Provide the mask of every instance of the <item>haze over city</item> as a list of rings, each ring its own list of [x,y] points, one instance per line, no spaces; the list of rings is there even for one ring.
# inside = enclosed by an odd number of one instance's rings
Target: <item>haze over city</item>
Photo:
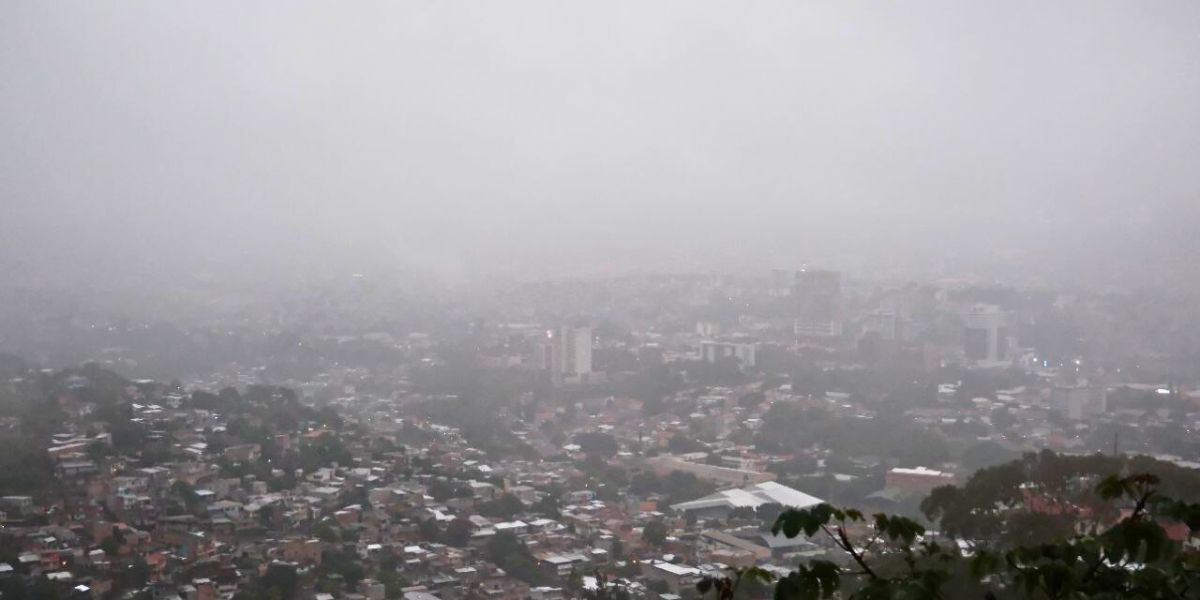
[[[1200,109],[1200,7],[1190,2],[1139,4],[1104,2],[885,5],[832,3],[504,3],[476,6],[434,2],[341,6],[318,3],[205,4],[13,2],[4,7],[0,115],[3,204],[0,267],[9,278],[225,274],[264,277],[324,268],[339,272],[396,267],[446,280],[611,274],[652,269],[727,270],[804,261],[931,275],[943,265],[985,276],[1074,278],[1095,285],[1170,283],[1192,277],[1200,190]]]
[[[0,600],[1200,600],[1200,52],[1198,1],[612,2],[8,1],[0,4]]]

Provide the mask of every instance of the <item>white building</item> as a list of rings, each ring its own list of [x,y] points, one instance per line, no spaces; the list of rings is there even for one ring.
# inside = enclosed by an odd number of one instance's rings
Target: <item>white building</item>
[[[560,328],[555,347],[556,357],[556,364],[561,374],[571,376],[586,376],[592,372],[592,328],[588,326],[577,326]]]
[[[549,370],[557,382],[568,381],[584,382],[592,372],[592,328],[588,326],[565,326],[557,329],[546,331],[545,338],[535,346],[534,362],[537,368]]]
[[[982,364],[1002,364],[1012,360],[1012,348],[1016,345],[1010,334],[1010,315],[994,305],[978,304],[971,309],[964,315],[964,354],[967,359]]]
[[[773,481],[767,481],[739,489],[724,490],[695,500],[672,505],[673,510],[683,512],[695,512],[698,516],[723,518],[736,508],[744,507],[755,508],[765,504],[778,504],[784,507],[801,509],[810,507],[823,503],[823,500]]]

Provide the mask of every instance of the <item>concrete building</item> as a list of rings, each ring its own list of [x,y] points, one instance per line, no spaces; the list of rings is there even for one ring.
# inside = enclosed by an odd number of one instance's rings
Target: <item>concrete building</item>
[[[566,326],[546,332],[545,337],[535,345],[533,358],[535,367],[550,371],[557,382],[571,381],[576,382],[585,382],[592,373],[592,327],[585,326]]]
[[[700,343],[700,351],[701,359],[709,363],[714,363],[727,358],[735,358],[742,367],[753,368],[756,364],[757,345],[749,342],[740,342],[705,340]]]
[[[660,476],[664,476],[673,471],[680,471],[693,474],[698,478],[724,485],[740,486],[769,481],[773,481],[777,477],[774,473],[749,471],[723,467],[688,461],[678,457],[667,455],[662,455],[644,459],[643,464]]]
[[[660,561],[647,561],[641,563],[642,576],[650,580],[665,581],[671,592],[678,594],[694,590],[695,583],[703,576],[703,572],[696,568],[691,566]]]
[[[837,337],[842,335],[841,296],[841,277],[839,272],[834,271],[805,269],[795,273],[791,294],[797,311],[794,323],[794,333],[799,337]]]
[[[905,495],[926,495],[935,488],[947,485],[954,485],[956,480],[953,474],[923,467],[913,468],[894,468],[888,471],[885,476],[885,488],[891,490],[895,490]]]
[[[1010,315],[994,305],[980,304],[971,308],[964,316],[964,354],[967,359],[984,365],[993,364],[997,365],[1012,361],[1012,349],[1015,345],[1010,328]]]
[[[901,320],[896,311],[889,309],[878,309],[867,314],[863,321],[863,335],[877,335],[879,340],[888,341],[895,341],[903,339],[903,334],[901,328]]]
[[[706,321],[698,321],[696,327],[696,334],[706,337],[715,337],[721,335],[721,326],[718,322],[704,320]]]
[[[561,327],[558,338],[558,343],[556,347],[557,363],[562,374],[566,375],[585,376],[592,373],[592,354],[593,332],[590,326]]]
[[[771,558],[772,553],[770,549],[762,545],[749,540],[738,537],[730,533],[712,529],[701,532],[701,537],[711,544],[718,545],[749,554],[751,558],[751,565]]]

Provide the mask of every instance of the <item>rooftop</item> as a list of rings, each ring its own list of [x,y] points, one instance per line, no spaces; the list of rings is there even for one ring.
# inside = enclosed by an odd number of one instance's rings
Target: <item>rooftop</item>
[[[730,509],[742,507],[756,508],[765,504],[779,504],[786,507],[807,508],[825,502],[820,499],[790,487],[771,481],[767,481],[743,488],[720,491],[696,500],[672,505],[672,509],[678,511],[697,510],[709,508],[725,507]]]

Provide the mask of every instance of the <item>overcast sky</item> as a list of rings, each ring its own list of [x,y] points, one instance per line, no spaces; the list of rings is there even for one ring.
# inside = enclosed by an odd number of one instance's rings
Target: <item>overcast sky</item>
[[[952,256],[1038,268],[1039,257],[1068,264],[1127,250],[1147,261],[1173,259],[1181,269],[1194,264],[1200,201],[1200,2],[962,2],[645,2],[57,2],[8,0],[0,11],[0,268],[17,275],[65,268],[94,277],[141,271],[325,266],[350,269],[391,262],[457,277],[493,272],[526,275],[617,272],[660,266],[788,266],[803,260],[896,264]]]

